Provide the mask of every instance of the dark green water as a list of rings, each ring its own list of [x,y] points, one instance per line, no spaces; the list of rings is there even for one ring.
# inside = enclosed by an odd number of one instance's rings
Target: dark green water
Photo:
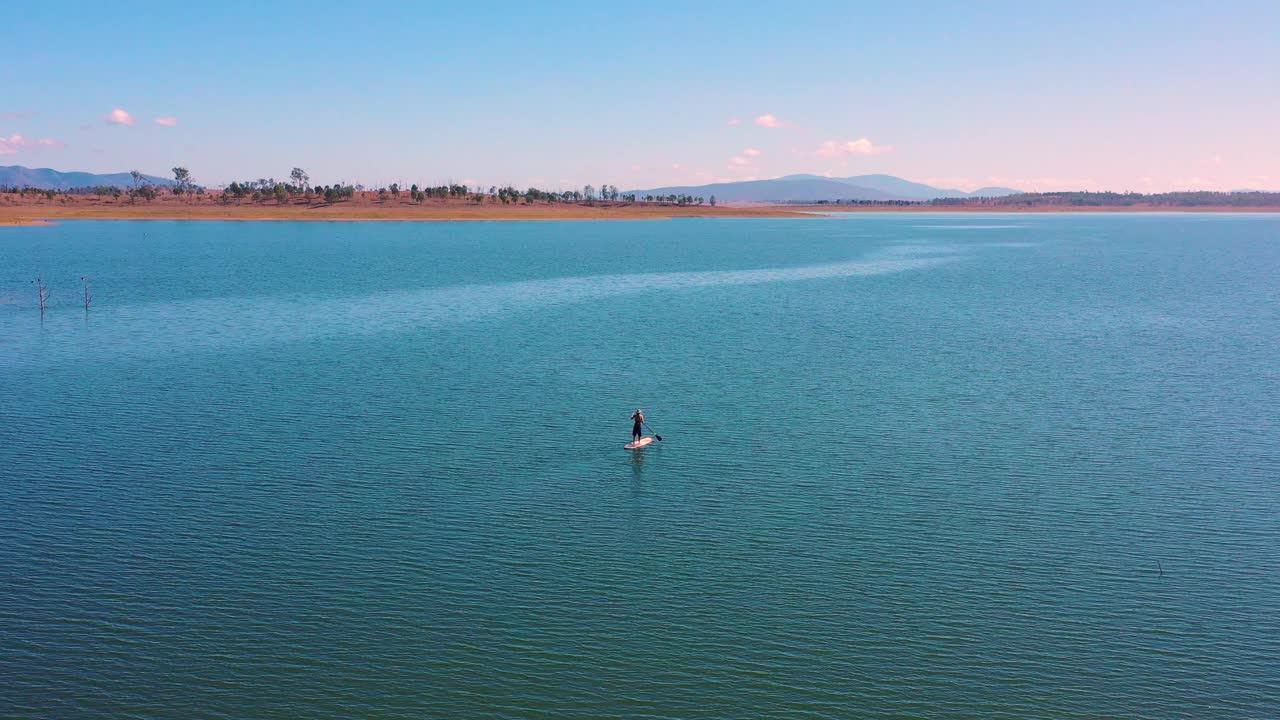
[[[86,222],[0,231],[0,718],[1280,718],[1280,218],[1248,216],[911,216],[840,219],[577,223],[359,224]],[[638,406],[665,440],[637,454],[622,449]],[[31,278],[47,278],[54,300],[42,325]],[[95,306],[81,309],[79,276],[90,276]]]

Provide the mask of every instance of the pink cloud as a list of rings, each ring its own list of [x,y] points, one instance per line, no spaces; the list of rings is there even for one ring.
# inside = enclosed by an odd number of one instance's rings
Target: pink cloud
[[[835,158],[852,155],[875,155],[894,151],[892,146],[877,146],[866,137],[851,141],[838,141],[830,140],[823,143],[815,153],[818,157]]]
[[[770,129],[775,129],[783,127],[787,125],[772,114],[763,114],[754,119],[754,124],[758,126]]]
[[[154,120],[155,124],[167,127],[175,127],[178,123],[178,118],[170,116],[166,116],[164,117],[159,117]]]
[[[730,126],[737,126],[742,124],[742,120],[738,118],[734,118],[729,120],[727,124]]]
[[[128,126],[133,126],[135,121],[131,114],[120,108],[114,109],[102,118],[109,124],[116,124]]]
[[[26,149],[45,147],[61,147],[63,143],[50,139],[28,139],[20,135],[15,135],[8,137],[0,136],[0,155],[13,154]]]
[[[753,148],[746,148],[740,153],[728,159],[728,169],[735,172],[754,172],[758,169],[754,166],[757,158],[761,157],[763,153],[757,149]]]

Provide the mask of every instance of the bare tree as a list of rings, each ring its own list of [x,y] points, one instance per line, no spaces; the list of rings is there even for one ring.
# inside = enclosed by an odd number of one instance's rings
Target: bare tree
[[[41,315],[43,320],[47,308],[48,301],[51,295],[47,285],[43,282],[42,277],[38,277],[35,281],[38,291],[39,308]]]

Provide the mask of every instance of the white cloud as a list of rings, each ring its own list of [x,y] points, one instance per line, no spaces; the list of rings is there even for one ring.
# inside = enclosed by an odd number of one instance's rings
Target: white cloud
[[[757,149],[753,148],[746,148],[741,154],[747,157],[760,157],[763,153]]]
[[[59,147],[63,144],[53,139],[28,139],[20,135],[15,134],[8,137],[0,136],[0,155],[11,154],[15,154],[23,150],[42,147]]]
[[[178,118],[170,116],[166,116],[164,117],[159,117],[154,120],[155,124],[167,127],[175,127],[178,123]]]
[[[892,146],[877,146],[870,140],[865,137],[850,141],[840,141],[830,140],[823,143],[814,153],[820,157],[834,158],[852,155],[872,155],[885,153],[894,151]]]
[[[121,108],[116,108],[102,118],[109,124],[116,124],[128,126],[133,126],[135,121],[131,114]]]
[[[772,129],[782,128],[786,125],[773,114],[763,114],[754,119],[754,124],[761,127]]]
[[[727,125],[732,126],[736,126],[741,125],[742,121],[739,117],[728,120]]]

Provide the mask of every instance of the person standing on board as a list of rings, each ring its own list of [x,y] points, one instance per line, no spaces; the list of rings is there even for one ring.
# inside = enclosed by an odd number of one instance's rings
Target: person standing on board
[[[642,438],[643,430],[644,416],[641,409],[637,409],[630,418],[634,421],[632,434],[633,436],[633,442],[637,442]]]

